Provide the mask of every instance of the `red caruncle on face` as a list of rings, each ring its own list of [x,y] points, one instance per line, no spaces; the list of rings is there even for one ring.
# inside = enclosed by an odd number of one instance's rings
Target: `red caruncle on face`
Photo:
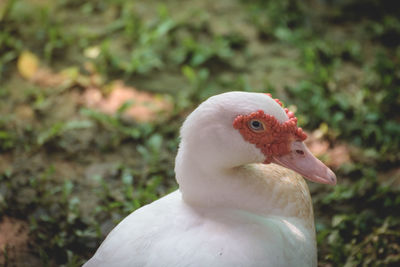
[[[261,110],[252,113],[247,115],[240,115],[236,117],[233,123],[233,127],[238,130],[246,141],[256,145],[266,157],[264,164],[265,163],[271,163],[273,156],[281,156],[290,153],[290,146],[293,141],[303,141],[308,137],[302,129],[302,128],[297,127],[297,119],[292,112],[285,108],[285,111],[289,118],[286,122],[280,123],[274,116],[266,114]],[[256,129],[250,124],[255,122],[257,123],[254,125],[261,126]],[[282,106],[281,102],[277,99],[274,100]]]

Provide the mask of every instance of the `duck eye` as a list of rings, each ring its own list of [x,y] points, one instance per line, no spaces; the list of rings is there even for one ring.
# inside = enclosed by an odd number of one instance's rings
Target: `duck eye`
[[[256,132],[259,132],[264,131],[264,126],[262,122],[258,120],[251,120],[249,123],[249,125],[250,129]]]

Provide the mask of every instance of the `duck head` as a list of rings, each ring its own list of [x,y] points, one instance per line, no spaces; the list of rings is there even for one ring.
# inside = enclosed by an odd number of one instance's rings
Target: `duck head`
[[[262,163],[267,164],[274,163],[293,170],[311,181],[326,184],[336,185],[336,176],[331,170],[311,153],[303,142],[308,137],[297,125],[297,119],[292,112],[283,108],[280,101],[272,98],[269,94],[241,92],[230,92],[211,97],[200,105],[197,109],[190,114],[183,125],[181,131],[181,142],[176,163],[176,169],[180,168],[182,158],[187,157],[191,165],[203,170],[219,168],[231,168],[252,163]]]

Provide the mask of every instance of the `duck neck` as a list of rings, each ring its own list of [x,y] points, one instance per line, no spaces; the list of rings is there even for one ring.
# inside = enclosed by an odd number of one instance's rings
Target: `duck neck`
[[[308,188],[303,178],[292,171],[274,164],[248,164],[236,167],[224,168],[206,168],[194,158],[178,154],[176,166],[176,175],[184,201],[190,205],[217,208],[241,210],[263,216],[272,216],[295,217],[303,221],[307,225],[312,228],[314,227],[312,205]]]

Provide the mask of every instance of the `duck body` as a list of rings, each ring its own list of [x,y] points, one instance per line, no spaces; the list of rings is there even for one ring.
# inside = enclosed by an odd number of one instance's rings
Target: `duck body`
[[[156,201],[137,210],[124,219],[109,235],[92,259],[85,266],[144,266],[148,267],[213,266],[217,267],[240,266],[317,266],[315,235],[311,206],[300,210],[296,207],[286,205],[291,202],[292,195],[281,195],[283,188],[277,189],[267,197],[272,201],[276,200],[287,207],[283,211],[276,207],[273,211],[269,204],[264,202],[266,215],[261,212],[251,212],[241,209],[216,207],[212,208],[199,207],[187,204],[182,198],[182,194],[178,190]],[[297,175],[278,166],[253,165],[251,169],[250,177],[266,173],[266,168],[281,171],[281,179],[288,181]],[[295,182],[291,181],[286,186],[291,187],[302,187],[296,198],[309,203],[310,197],[304,180],[298,176]],[[268,181],[267,177],[257,177],[261,180]]]
[[[176,178],[180,189],[133,212],[112,230],[95,254],[84,266],[155,267],[207,266],[216,267],[241,266],[245,267],[272,266],[317,266],[317,255],[314,222],[311,199],[307,185],[301,176],[287,168],[295,160],[294,169],[300,173],[307,169],[308,161],[302,161],[309,153],[302,145],[294,141],[289,144],[295,152],[302,148],[303,154],[283,155],[271,155],[270,160],[276,158],[278,164],[265,164],[266,154],[250,142],[242,141],[247,138],[232,126],[232,122],[239,116],[263,109],[282,122],[288,119],[283,110],[268,96],[262,94],[231,92],[211,98],[198,107],[186,120],[181,130],[181,141],[175,165]],[[336,181],[330,170],[322,168],[317,161],[308,176],[312,179],[331,184]]]

